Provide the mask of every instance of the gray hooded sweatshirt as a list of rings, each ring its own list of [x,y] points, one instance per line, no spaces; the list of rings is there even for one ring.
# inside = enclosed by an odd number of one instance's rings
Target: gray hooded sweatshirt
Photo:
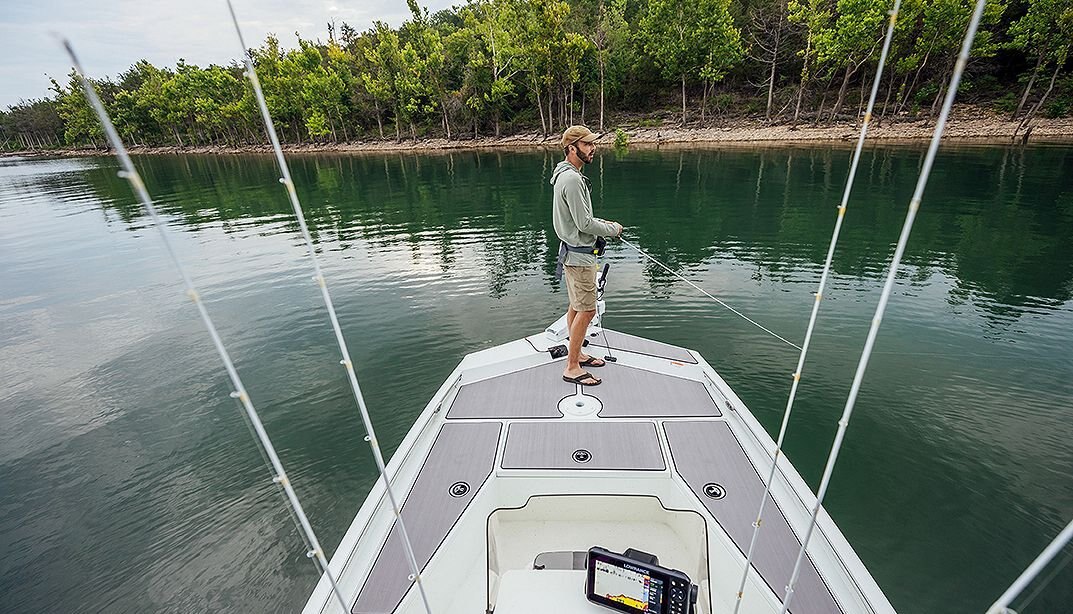
[[[593,216],[590,194],[590,184],[588,178],[582,174],[569,162],[564,160],[555,167],[550,182],[553,187],[553,224],[556,234],[561,241],[571,246],[590,246],[594,244],[597,236],[612,237],[617,235],[618,229],[616,225]],[[568,266],[592,266],[597,263],[596,257],[590,254],[567,252],[564,264]]]

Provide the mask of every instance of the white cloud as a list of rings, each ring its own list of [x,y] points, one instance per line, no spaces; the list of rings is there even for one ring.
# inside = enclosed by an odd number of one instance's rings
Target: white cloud
[[[46,0],[39,2],[19,2],[4,0],[0,15],[0,109],[24,99],[48,95],[48,74],[62,81],[71,68],[65,54],[51,32],[69,37],[87,71],[93,76],[115,76],[143,58],[158,66],[173,66],[180,57],[195,65],[225,64],[239,57],[240,51],[224,0],[110,0],[106,2],[88,2],[76,0]],[[297,46],[295,32],[307,39],[327,39],[327,21],[346,22],[360,31],[370,27],[373,20],[383,20],[397,26],[410,15],[404,0],[375,0],[342,4],[336,0],[235,0],[235,9],[248,44],[257,45],[269,32],[277,35],[285,47]],[[433,12],[452,5],[450,0],[432,0],[421,3]]]

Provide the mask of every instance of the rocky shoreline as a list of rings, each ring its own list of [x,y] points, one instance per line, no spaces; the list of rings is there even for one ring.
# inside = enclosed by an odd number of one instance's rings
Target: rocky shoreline
[[[717,126],[701,127],[681,127],[670,121],[655,127],[621,127],[631,148],[742,145],[748,146],[812,143],[854,143],[860,134],[860,123],[842,122],[816,126],[803,121],[794,129],[788,124],[768,124],[762,120],[734,119]],[[450,140],[438,138],[360,140],[343,143],[284,144],[284,150],[290,153],[347,152],[390,152],[403,151],[426,152],[504,148],[558,148],[558,135],[545,136],[538,132],[517,134],[501,137],[464,137]],[[966,143],[999,144],[1023,143],[1024,130],[1014,141],[1013,135],[1019,124],[978,107],[957,107],[946,127],[944,139]],[[929,121],[900,119],[870,126],[867,138],[870,142],[909,143],[929,140],[935,125]],[[270,145],[239,146],[130,146],[131,154],[159,155],[164,154],[234,154],[271,152]],[[1073,144],[1073,117],[1052,119],[1040,118],[1033,120],[1028,142],[1053,142]],[[1,155],[74,157],[106,153],[102,149],[73,148],[0,154]],[[617,132],[613,129],[601,135],[598,143],[606,147],[613,146]]]

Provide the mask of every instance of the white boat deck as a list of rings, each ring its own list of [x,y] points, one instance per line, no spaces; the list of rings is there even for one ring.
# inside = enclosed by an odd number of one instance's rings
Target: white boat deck
[[[517,612],[540,591],[546,612],[607,612],[583,600],[583,570],[534,570],[535,556],[554,551],[584,551],[597,544],[619,552],[631,546],[660,556],[661,563],[685,571],[699,587],[698,613],[728,612],[733,608],[765,476],[769,470],[774,444],[735,395],[703,359],[685,349],[607,330],[607,340],[619,362],[590,370],[604,381],[601,386],[583,387],[562,382],[563,359],[552,359],[546,349],[554,343],[539,335],[467,356],[426,408],[389,465],[397,495],[404,498],[402,513],[434,612]],[[382,485],[377,484],[331,561],[353,614],[424,612]],[[742,604],[742,612],[777,612],[815,499],[792,467],[781,458]],[[830,519],[822,512],[789,610],[796,614],[821,614],[894,611]],[[323,579],[307,604],[307,612],[340,612]],[[604,356],[605,348],[590,347],[592,355]],[[589,339],[594,347],[605,341],[602,335]]]

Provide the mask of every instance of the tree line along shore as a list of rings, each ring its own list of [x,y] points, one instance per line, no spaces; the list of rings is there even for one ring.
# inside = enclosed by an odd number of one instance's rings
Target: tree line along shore
[[[902,0],[886,70],[875,75],[892,2],[872,0],[474,0],[431,14],[414,0],[407,0],[412,16],[396,29],[380,21],[364,32],[343,23],[328,23],[328,41],[299,40],[297,48],[285,49],[273,35],[250,51],[280,138],[290,148],[432,148],[545,143],[569,124],[583,123],[606,134],[607,143],[840,139],[859,122],[874,79],[879,79],[875,133],[882,138],[914,138],[937,114],[974,3],[969,0]],[[1068,0],[996,0],[989,2],[960,91],[962,136],[1027,140],[1029,135],[1073,137],[1073,4]],[[156,67],[143,59],[118,76],[93,80],[124,141],[146,151],[189,149],[236,151],[255,149],[267,143],[257,107],[240,62],[199,67],[180,60],[175,67]],[[0,112],[0,151],[17,152],[104,147],[104,135],[72,72],[63,82],[53,79],[50,97],[23,101]]]

